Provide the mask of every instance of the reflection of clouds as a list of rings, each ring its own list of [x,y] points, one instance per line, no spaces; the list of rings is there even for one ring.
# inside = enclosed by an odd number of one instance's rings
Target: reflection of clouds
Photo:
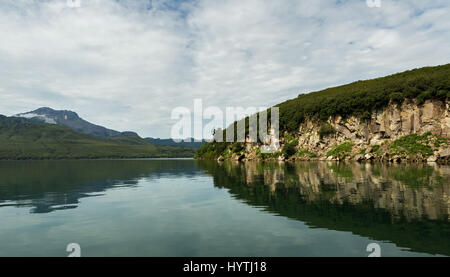
[[[99,197],[105,195],[106,191],[113,189],[134,188],[140,186],[143,182],[148,183],[163,178],[195,178],[199,172],[191,160],[142,160],[105,160],[101,161],[44,161],[22,162],[0,162],[0,208],[5,207],[30,207],[30,213],[48,213],[60,210],[74,209],[78,207],[81,198]]]

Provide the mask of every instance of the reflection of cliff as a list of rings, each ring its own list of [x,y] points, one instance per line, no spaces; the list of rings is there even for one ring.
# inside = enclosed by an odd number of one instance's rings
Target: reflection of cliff
[[[299,220],[313,227],[327,228],[333,230],[348,231],[374,239],[391,241],[402,247],[408,247],[414,251],[450,255],[450,224],[449,220],[450,206],[449,196],[450,192],[450,167],[412,166],[404,165],[392,166],[326,163],[303,163],[289,164],[248,162],[244,163],[234,163],[228,162],[221,164],[200,161],[199,165],[214,177],[215,186],[227,188],[233,197],[243,200],[250,205],[264,207],[267,211]]]
[[[296,170],[298,177],[298,185],[301,195],[311,202],[319,199],[322,195],[318,189],[321,184],[329,184],[331,190],[334,194],[328,200],[333,203],[341,204],[345,202],[356,204],[366,201],[372,202],[375,208],[380,208],[388,210],[394,218],[404,217],[408,220],[422,218],[449,220],[449,213],[450,201],[448,197],[450,193],[450,174],[444,174],[449,167],[434,168],[426,165],[384,167],[367,164],[351,166],[345,165],[329,165],[319,162],[314,169]]]
[[[83,161],[28,161],[14,162],[4,161],[0,162],[0,206],[19,206],[32,207],[31,213],[47,213],[55,210],[77,208],[80,198],[98,195],[111,188],[121,186],[135,186],[140,178],[158,178],[162,175],[180,176],[195,175],[199,173],[197,167],[189,160],[123,160]]]

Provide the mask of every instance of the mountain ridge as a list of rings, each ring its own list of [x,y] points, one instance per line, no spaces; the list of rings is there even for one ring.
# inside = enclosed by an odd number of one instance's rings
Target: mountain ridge
[[[81,118],[76,112],[69,110],[56,110],[49,107],[42,107],[35,110],[14,115],[13,117],[20,117],[47,123],[50,124],[55,124],[67,127],[77,132],[91,135],[102,138],[129,137],[136,137],[141,138],[136,132],[130,131],[124,131],[122,132],[107,128],[103,126],[92,123]],[[155,145],[166,146],[174,146],[183,147],[200,148],[205,141],[199,142],[196,141],[188,142],[183,141],[178,143],[171,139],[147,137],[143,139]]]
[[[55,110],[51,108],[47,107],[42,107],[35,110],[29,112],[21,113],[14,115],[14,117],[21,117],[40,121],[51,124],[56,124],[65,126],[75,131],[86,134],[92,135],[98,137],[104,138],[121,137],[140,137],[137,133],[129,131],[121,132],[114,130],[98,125],[92,123],[85,120],[79,116],[76,112],[68,110]]]
[[[74,131],[68,127],[56,124],[51,124],[30,118],[14,117],[7,117],[0,114],[0,160],[47,159],[80,159],[123,158],[185,158],[192,157],[194,153],[194,149],[185,147],[165,146],[158,146],[150,143],[139,137],[123,137],[102,138]]]

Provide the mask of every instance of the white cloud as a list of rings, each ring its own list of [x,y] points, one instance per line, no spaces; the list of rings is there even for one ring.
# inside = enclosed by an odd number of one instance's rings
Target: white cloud
[[[383,0],[381,8],[368,8],[363,0],[335,1],[320,0],[298,1],[227,0],[223,1],[200,0],[196,1],[82,0],[82,7],[75,9],[68,8],[63,0],[0,0],[0,113],[9,115],[27,111],[43,106],[73,110],[89,121],[119,130],[134,130],[145,136],[169,137],[172,123],[170,119],[171,110],[178,106],[192,106],[194,98],[202,98],[205,106],[269,106],[297,96],[301,92],[306,92],[361,79],[381,76],[416,67],[448,63],[450,55],[450,3],[445,0],[401,1]]]

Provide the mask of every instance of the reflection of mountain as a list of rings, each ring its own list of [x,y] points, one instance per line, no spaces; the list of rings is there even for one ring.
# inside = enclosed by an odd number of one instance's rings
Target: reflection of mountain
[[[19,206],[32,207],[31,213],[46,213],[61,209],[77,208],[80,198],[89,197],[100,195],[108,189],[121,186],[133,186],[137,184],[139,179],[145,178],[156,179],[163,175],[178,176],[194,176],[199,173],[197,168],[191,160],[111,160],[97,161],[81,160],[79,161],[33,161],[11,162],[6,161],[0,162],[0,206]]]
[[[341,231],[347,231],[377,240],[391,241],[401,247],[407,247],[414,251],[438,254],[450,255],[450,224],[449,220],[450,206],[450,167],[433,167],[425,165],[403,165],[386,167],[378,165],[315,163],[305,163],[289,164],[246,162],[245,164],[228,162],[222,164],[199,161],[199,166],[214,177],[215,186],[228,189],[232,196],[256,207],[260,207],[269,212],[299,220],[314,228],[324,228]]]

